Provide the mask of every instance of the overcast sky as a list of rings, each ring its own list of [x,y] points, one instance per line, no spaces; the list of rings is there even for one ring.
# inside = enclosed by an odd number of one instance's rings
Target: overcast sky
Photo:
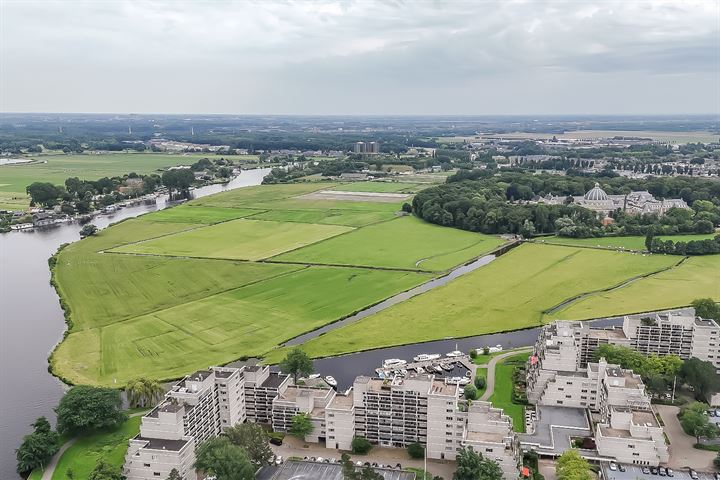
[[[421,0],[313,2],[245,1],[187,1],[161,2],[0,0],[0,108],[7,112],[65,112],[343,114],[607,114],[720,113],[720,0],[425,1]]]

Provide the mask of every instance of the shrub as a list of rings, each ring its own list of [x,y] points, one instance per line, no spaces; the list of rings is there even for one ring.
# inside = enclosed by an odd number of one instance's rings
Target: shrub
[[[486,379],[483,377],[479,375],[478,374],[475,378],[474,382],[475,386],[478,390],[483,389],[486,387]]]
[[[418,443],[419,442],[414,442],[407,447],[408,453],[411,459],[420,459],[424,457],[425,450],[422,444]]]
[[[473,384],[469,384],[464,387],[464,395],[465,399],[470,400],[475,400],[477,396],[477,389]]]
[[[469,355],[471,359],[473,359],[477,358],[477,354],[478,356],[476,349],[472,349],[469,351]]]
[[[366,454],[372,449],[372,445],[366,438],[362,437],[354,437],[351,443],[351,449],[354,454]]]

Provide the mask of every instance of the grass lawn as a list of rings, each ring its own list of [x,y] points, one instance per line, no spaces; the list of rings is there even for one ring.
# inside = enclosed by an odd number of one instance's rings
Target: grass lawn
[[[119,469],[123,465],[128,446],[128,440],[138,434],[141,417],[137,416],[129,419],[120,426],[114,429],[105,430],[80,437],[63,455],[60,459],[52,477],[53,480],[68,480],[67,471],[71,468],[76,479],[86,479],[101,459]]]
[[[389,182],[358,182],[343,184],[333,188],[333,190],[356,192],[368,192],[391,193],[411,193],[417,191],[418,185],[413,183]]]
[[[264,202],[269,202],[278,201],[292,197],[320,190],[331,188],[337,184],[332,183],[317,182],[304,183],[281,185],[263,185],[236,189],[205,197],[189,202],[185,205],[192,206],[203,206],[226,207],[234,208],[243,207],[262,208],[257,205]]]
[[[512,250],[490,264],[431,291],[413,298],[353,324],[342,327],[305,343],[305,350],[314,357],[330,356],[373,348],[434,340],[450,337],[462,337],[537,326],[548,320],[542,312],[568,299],[583,293],[614,286],[630,278],[667,268],[679,260],[675,257],[663,256],[645,256],[611,251],[543,245],[526,244]],[[604,316],[614,305],[604,304],[595,309],[594,316]],[[707,289],[697,289],[696,297],[707,293]]]
[[[496,366],[494,391],[489,400],[492,402],[493,406],[504,409],[504,413],[512,417],[514,430],[517,432],[525,432],[524,413],[524,405],[516,404],[512,402],[512,392],[513,388],[512,373],[515,366],[524,364],[531,353],[526,352],[509,357],[504,360]]]
[[[433,225],[411,216],[407,216],[387,222],[371,225],[353,232],[275,257],[274,260],[302,262],[367,266],[378,266],[439,271],[445,270],[489,251],[504,243],[501,238]]]
[[[212,224],[241,218],[254,215],[263,211],[261,210],[235,208],[213,207],[186,205],[181,205],[144,215],[143,219],[150,221],[157,222],[187,223],[194,224]]]
[[[86,180],[97,180],[103,177],[110,177],[135,172],[141,174],[147,174],[170,166],[181,165],[189,165],[209,155],[197,154],[186,155],[172,154],[146,153],[118,153],[114,154],[99,154],[41,155],[33,157],[37,162],[28,164],[6,165],[0,167],[0,192],[11,192],[15,196],[25,197],[25,190],[27,186],[36,181],[52,183],[58,185],[64,185],[65,180],[70,177],[76,177]],[[26,198],[23,207],[27,207],[29,203]]]
[[[334,209],[329,209],[325,210],[271,210],[259,213],[252,216],[252,220],[269,220],[283,222],[293,222],[323,224],[353,226],[358,227],[385,220],[393,219],[395,215],[391,212],[375,211],[361,211]]]
[[[119,385],[139,374],[161,379],[173,378],[208,365],[225,363],[241,357],[263,354],[281,342],[307,331],[312,330],[427,280],[427,275],[414,273],[327,267],[311,267],[229,291],[97,328],[74,330],[53,354],[52,364],[55,369],[74,382],[109,385]]]
[[[201,228],[194,229],[186,232],[116,248],[113,252],[147,254],[171,256],[181,256],[249,260],[253,261],[262,259],[310,244],[326,238],[350,231],[350,227],[331,225],[322,225],[239,219]]]
[[[507,353],[507,351],[498,351],[500,352],[495,352],[487,354],[488,355],[483,354],[479,354],[474,358],[471,359],[472,362],[477,365],[484,365],[488,363],[493,357],[500,355],[504,353]]]
[[[575,302],[565,308],[554,313],[551,317],[562,319],[584,319],[597,317],[599,312],[603,315],[616,315],[672,308],[689,305],[694,299],[709,297],[720,303],[720,255],[692,256],[678,267],[632,283],[623,288],[608,292],[601,292]],[[667,256],[666,258],[676,259],[681,257]]]
[[[641,251],[645,251],[645,236],[629,236],[625,237],[611,237],[589,238],[581,239],[558,237],[547,237],[539,241],[544,241],[545,243],[609,248],[622,248]],[[693,234],[689,235],[658,236],[658,238],[667,241],[667,240],[687,242],[694,240],[712,239],[717,234]]]
[[[109,253],[99,254],[82,253],[63,255],[63,261],[58,264],[56,272],[62,295],[71,305],[83,305],[73,312],[73,331],[105,325],[199,299],[253,282],[296,270],[301,266],[222,261],[207,259],[194,259],[121,255]]]

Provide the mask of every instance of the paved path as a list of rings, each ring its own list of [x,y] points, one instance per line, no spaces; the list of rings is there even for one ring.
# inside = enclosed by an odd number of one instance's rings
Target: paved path
[[[661,405],[654,405],[660,415],[665,425],[665,431],[670,441],[670,457],[668,465],[677,470],[684,469],[690,466],[699,471],[713,471],[713,459],[717,456],[715,452],[700,450],[693,447],[696,441],[694,437],[688,435],[683,431],[677,416],[680,407]]]
[[[60,459],[68,448],[70,448],[78,439],[76,436],[63,444],[57,453],[53,456],[48,464],[45,468],[42,475],[41,480],[51,480],[58,463]],[[139,412],[136,412],[129,415],[130,418],[144,415],[148,411],[143,411]]]
[[[53,456],[48,464],[45,468],[41,480],[51,480],[54,472],[59,460],[68,448],[69,448],[77,441],[77,437],[76,437],[69,440],[63,444],[57,453]]]
[[[494,357],[488,362],[487,367],[486,389],[485,393],[481,396],[480,400],[487,401],[492,395],[494,391],[495,375],[495,367],[498,361],[504,360],[505,358],[525,352],[531,352],[534,347],[527,347],[521,349],[513,350]]]

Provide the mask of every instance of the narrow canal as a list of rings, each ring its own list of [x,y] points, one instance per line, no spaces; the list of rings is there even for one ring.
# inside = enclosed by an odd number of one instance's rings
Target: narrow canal
[[[62,336],[65,326],[63,314],[55,291],[49,283],[49,271],[47,260],[61,244],[79,240],[80,225],[74,223],[50,228],[0,234],[0,480],[19,478],[15,471],[15,451],[23,436],[31,431],[30,423],[40,416],[45,416],[54,423],[54,409],[63,393],[65,386],[48,372],[47,357]],[[259,184],[270,169],[246,170],[228,183],[198,188],[192,193],[196,198],[227,190]],[[100,228],[121,220],[166,207],[166,198],[160,197],[155,204],[127,207],[112,215],[95,217],[92,222]]]

